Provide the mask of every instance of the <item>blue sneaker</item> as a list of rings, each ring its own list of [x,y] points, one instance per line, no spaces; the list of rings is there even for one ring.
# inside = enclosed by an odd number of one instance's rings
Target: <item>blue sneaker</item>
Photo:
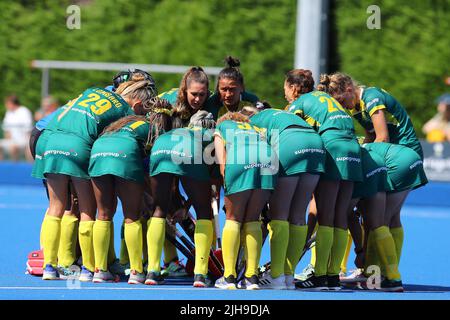
[[[59,276],[59,278],[63,280],[72,279],[78,279],[80,275],[80,271],[81,271],[80,267],[76,265],[72,265],[69,267],[60,266],[58,265],[56,269],[57,269]]]
[[[89,271],[85,266],[82,266],[81,272],[80,274],[79,281],[84,282],[92,282],[94,276],[94,272]]]
[[[59,275],[57,269],[52,266],[51,264],[47,264],[44,269],[43,272],[42,279],[45,280],[55,280],[59,279]]]

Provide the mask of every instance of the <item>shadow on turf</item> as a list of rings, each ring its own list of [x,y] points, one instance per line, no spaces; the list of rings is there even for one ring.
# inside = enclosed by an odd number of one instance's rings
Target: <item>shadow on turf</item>
[[[450,292],[450,287],[439,286],[429,285],[421,285],[409,284],[405,284],[404,286],[405,292]]]

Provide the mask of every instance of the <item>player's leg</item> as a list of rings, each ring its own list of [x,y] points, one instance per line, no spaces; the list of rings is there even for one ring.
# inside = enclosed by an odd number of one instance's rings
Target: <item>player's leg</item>
[[[252,189],[225,196],[226,220],[222,233],[222,250],[224,265],[224,276],[216,281],[215,286],[224,289],[236,289],[236,263],[238,255],[241,236],[241,228],[245,215],[246,207],[251,195]]]
[[[82,281],[92,281],[95,269],[95,258],[93,240],[95,218],[97,207],[91,180],[71,177],[75,190],[78,196],[78,201],[80,214],[79,233],[79,239],[81,251],[83,259],[83,264],[79,280]]]
[[[289,240],[286,257],[284,268],[284,272],[287,286],[291,289],[295,288],[293,283],[295,270],[305,246],[307,239],[308,227],[306,224],[305,216],[307,208],[313,193],[317,186],[320,176],[316,174],[302,173],[299,177],[296,187],[292,203],[291,202],[289,217]]]
[[[181,177],[181,184],[193,206],[196,213],[197,219],[195,227],[194,241],[196,250],[195,249],[194,286],[197,287],[207,287],[207,280],[209,255],[213,240],[213,231],[211,199],[211,185],[210,181],[203,181],[186,177]]]
[[[58,275],[56,270],[57,264],[57,256],[59,245],[61,226],[61,219],[64,213],[67,201],[69,176],[58,174],[46,174],[49,197],[49,208],[43,222],[42,229],[42,237],[44,257],[44,266],[43,280],[50,280],[57,279]]]
[[[143,185],[139,183],[121,178],[116,178],[116,184],[117,192],[122,204],[125,224],[124,227],[124,237],[130,262],[130,274],[128,282],[130,284],[145,283],[145,278],[142,256],[143,250],[143,230],[140,218],[141,217],[143,189]]]
[[[161,269],[160,262],[165,238],[166,228],[166,217],[168,212],[171,199],[171,191],[174,175],[166,173],[162,173],[150,178],[151,182],[152,197],[154,201],[155,207],[152,217],[148,220],[147,227],[147,237],[148,259],[147,275],[145,284],[150,285],[162,284],[163,280],[160,273]]]

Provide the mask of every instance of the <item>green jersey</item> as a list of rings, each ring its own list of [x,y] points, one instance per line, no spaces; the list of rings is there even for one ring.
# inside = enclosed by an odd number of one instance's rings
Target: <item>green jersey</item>
[[[71,101],[63,107],[65,109],[52,119],[49,124],[50,129],[75,134],[92,144],[105,127],[111,123],[125,116],[134,114],[133,110],[129,106],[120,95],[101,88],[92,87],[86,90],[76,99]]]
[[[208,165],[212,165],[215,159],[212,153],[213,147],[213,131],[199,127],[192,127],[188,128],[180,128],[174,129],[158,137],[154,144],[151,151],[150,162],[150,175],[153,176],[163,173],[169,173],[181,176],[188,176],[195,179],[204,180],[210,180],[210,175]],[[210,146],[208,150],[205,149]]]
[[[170,102],[171,105],[175,105],[177,99],[179,88],[172,88],[171,90],[164,92],[158,95],[159,98],[164,99]]]
[[[118,131],[111,134],[120,137],[127,137],[132,139],[136,141],[142,149],[148,151],[150,147],[147,143],[148,143],[149,132],[151,128],[154,128],[150,124],[144,121],[135,121],[130,123],[123,127]],[[108,134],[103,135],[107,136]]]
[[[374,129],[371,117],[376,111],[381,110],[385,112],[389,134],[390,143],[403,145],[412,148],[420,155],[422,155],[422,149],[418,140],[412,123],[407,113],[404,108],[393,96],[383,89],[372,87],[361,87],[362,93],[359,108],[356,108],[351,111],[353,117],[368,131],[373,133]]]
[[[250,119],[250,123],[260,128],[266,129],[267,137],[267,141],[272,141],[272,135],[277,130],[279,134],[287,128],[291,126],[295,126],[306,130],[313,131],[312,127],[305,121],[301,118],[289,112],[277,109],[266,109],[254,115]]]
[[[354,125],[351,117],[340,104],[338,101],[326,93],[319,91],[314,91],[303,95],[302,95],[294,101],[288,106],[288,111],[298,115],[304,119],[309,124],[321,135],[328,130],[332,129],[345,131],[351,134],[354,134]]]
[[[207,100],[205,104],[205,110],[213,114],[215,122],[220,117],[229,111],[240,111],[245,106],[251,105],[255,105],[259,100],[257,96],[249,92],[243,91],[240,97],[240,101],[238,105],[235,110],[229,110],[223,103],[220,99],[220,96],[218,92],[216,92],[210,96]]]

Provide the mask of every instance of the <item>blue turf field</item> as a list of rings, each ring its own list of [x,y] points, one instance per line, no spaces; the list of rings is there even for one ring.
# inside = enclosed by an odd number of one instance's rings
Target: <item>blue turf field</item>
[[[241,290],[233,291],[224,291],[217,289],[195,289],[188,283],[171,283],[162,286],[152,287],[142,285],[132,286],[125,282],[112,284],[81,284],[63,281],[43,281],[39,278],[25,274],[26,255],[31,251],[38,248],[40,226],[47,204],[44,188],[39,185],[0,184],[0,238],[1,248],[0,261],[2,268],[0,276],[0,299],[133,299],[163,300],[172,299],[206,300],[221,299],[276,300],[343,299],[347,300],[372,299],[441,299],[450,300],[450,278],[448,270],[450,263],[449,249],[450,245],[450,206],[442,206],[443,202],[436,200],[435,205],[430,197],[441,197],[450,198],[450,187],[442,184],[427,186],[420,191],[413,191],[402,212],[405,231],[405,243],[400,269],[407,292],[401,294],[366,291],[351,291],[327,293],[270,290],[250,291]],[[267,242],[264,247],[261,262],[265,263],[270,258]],[[116,235],[118,235],[122,216],[119,211],[115,219]],[[302,260],[296,270],[298,274],[309,260],[309,253]],[[427,206],[419,205],[423,197],[427,197]],[[349,269],[353,268],[353,254],[349,260]],[[116,250],[119,251],[119,240],[116,236]],[[436,192],[440,187],[446,194]],[[221,222],[223,226],[223,213]]]

